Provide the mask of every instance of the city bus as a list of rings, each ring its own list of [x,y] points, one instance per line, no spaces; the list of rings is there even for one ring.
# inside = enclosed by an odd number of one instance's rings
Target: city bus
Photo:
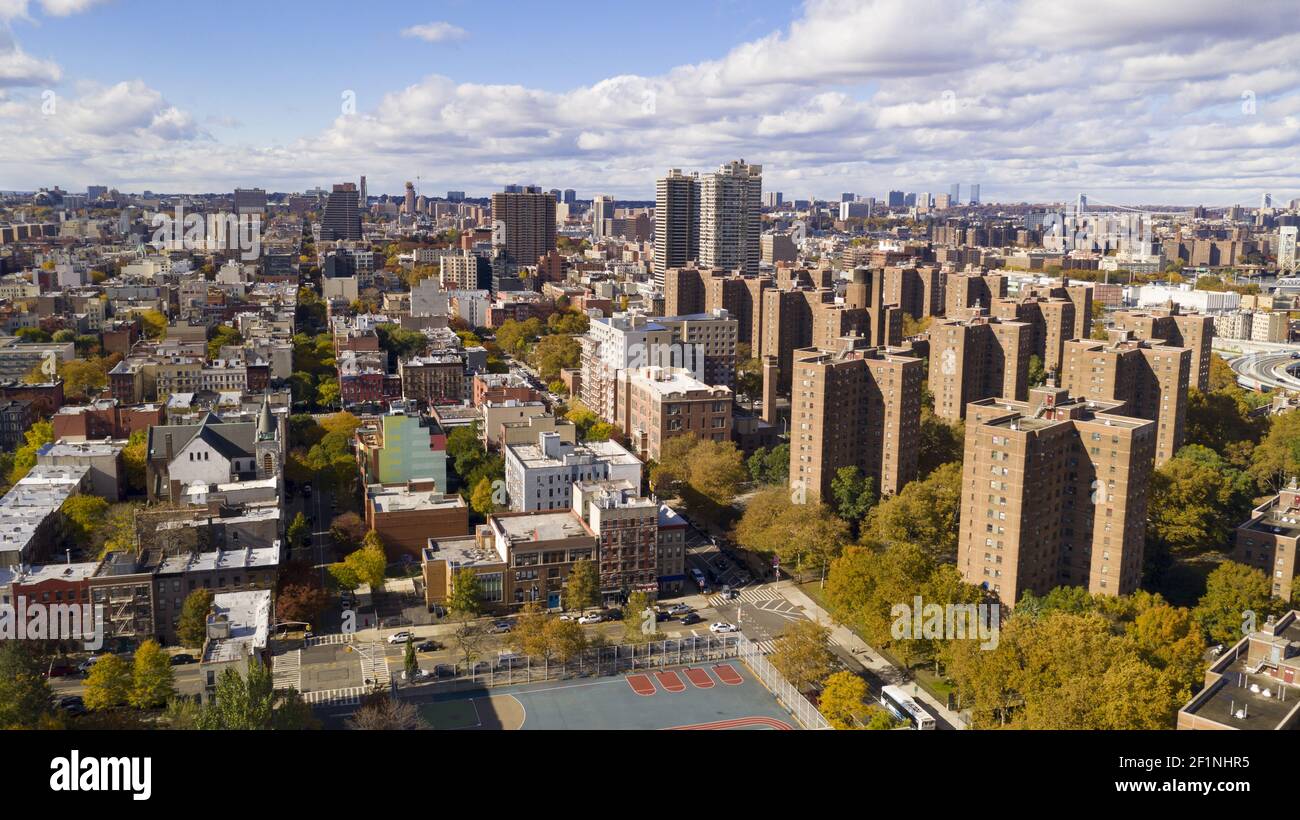
[[[909,695],[898,686],[888,685],[882,688],[879,703],[900,719],[907,721],[914,730],[936,730],[936,721]]]

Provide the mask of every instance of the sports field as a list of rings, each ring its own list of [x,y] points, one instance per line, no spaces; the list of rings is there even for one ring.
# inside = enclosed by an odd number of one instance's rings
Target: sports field
[[[419,704],[420,713],[433,729],[519,729],[556,730],[611,729],[798,729],[798,724],[740,660],[725,660],[694,665],[632,672],[626,675],[464,691],[436,697]]]

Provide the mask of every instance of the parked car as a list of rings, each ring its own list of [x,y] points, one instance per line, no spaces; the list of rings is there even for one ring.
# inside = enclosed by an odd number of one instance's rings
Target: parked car
[[[502,634],[510,632],[512,629],[512,624],[506,620],[496,620],[489,626],[487,631],[491,634]]]
[[[447,611],[441,604],[434,604],[430,606],[429,610],[431,614],[438,618],[446,617]]]
[[[684,625],[691,625],[697,623],[702,622],[703,618],[694,612],[688,612],[682,616],[680,622]]]
[[[404,643],[415,637],[412,632],[403,630],[388,637],[387,642],[391,645]]]
[[[428,672],[422,669],[417,669],[413,677],[409,676],[405,669],[401,674],[401,679],[405,682],[411,683],[415,682],[419,682],[427,679],[433,677],[433,673]]]
[[[83,675],[88,675],[90,671],[101,656],[93,654],[77,667],[77,671]]]
[[[420,653],[437,651],[443,648],[442,644],[434,640],[425,640],[415,646],[415,650]]]
[[[581,616],[576,620],[580,624],[595,624],[600,623],[605,619],[601,613],[589,613]]]
[[[174,666],[193,664],[197,662],[197,660],[193,655],[185,653],[181,653],[172,656],[169,663]]]
[[[623,619],[624,615],[623,611],[618,608],[609,608],[602,611],[601,614],[606,621],[619,621]]]
[[[738,628],[736,626],[727,622],[716,622],[711,624],[709,628],[711,632],[718,634],[735,632]]]
[[[694,608],[684,603],[677,603],[668,608],[668,612],[673,615],[682,615],[693,612]]]
[[[78,667],[70,661],[55,661],[50,666],[47,675],[50,678],[70,676],[78,672]]]
[[[72,715],[83,715],[87,711],[82,697],[73,695],[69,696],[60,697],[57,702],[57,707],[62,710],[67,712]]]

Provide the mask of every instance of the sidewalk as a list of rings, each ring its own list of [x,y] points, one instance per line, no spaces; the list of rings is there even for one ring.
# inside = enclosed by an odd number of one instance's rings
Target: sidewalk
[[[786,579],[775,584],[777,591],[790,603],[800,608],[809,619],[830,627],[832,643],[845,650],[864,667],[888,684],[900,685],[935,715],[955,729],[967,729],[966,724],[954,713],[915,682],[903,682],[901,671],[887,661],[847,627],[837,623],[828,613],[807,595],[792,580]]]

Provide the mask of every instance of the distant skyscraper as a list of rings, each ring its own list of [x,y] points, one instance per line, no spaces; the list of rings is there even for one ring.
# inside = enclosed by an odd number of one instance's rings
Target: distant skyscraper
[[[1270,209],[1273,207],[1272,202],[1272,198],[1270,193],[1263,193],[1261,200],[1261,209]]]
[[[534,186],[529,186],[529,190],[498,193],[492,195],[493,243],[504,248],[507,260],[518,265],[536,265],[540,257],[556,247],[556,201],[549,193],[542,193]]]
[[[699,258],[700,244],[700,182],[698,174],[685,175],[678,169],[673,169],[657,181],[656,192],[655,229],[653,270],[656,283],[662,290],[664,279],[666,269],[682,267]]]
[[[909,193],[904,196],[904,207],[912,207],[916,205],[918,201],[918,195],[915,193]]]
[[[975,183],[970,185],[970,197],[969,204],[974,205],[980,204],[980,183]]]
[[[900,207],[904,207],[905,203],[905,197],[904,192],[892,190],[888,192],[887,203],[889,207],[893,208]]]
[[[573,189],[565,189],[563,192],[563,202],[566,204],[572,205],[576,203],[576,191]]]
[[[840,193],[840,202],[853,202],[855,199],[855,194],[850,192]]]
[[[699,262],[708,267],[719,267],[757,274],[760,260],[762,165],[747,165],[742,159],[722,165],[717,172],[704,175],[700,183],[700,197]]]
[[[780,192],[767,192],[763,197],[764,207],[774,209],[779,208],[783,202],[783,194]]]
[[[92,185],[87,187],[87,196],[88,200],[93,201],[107,195],[108,189],[106,186]]]
[[[1295,273],[1297,267],[1297,235],[1300,230],[1295,226],[1284,226],[1279,229],[1279,242],[1277,256],[1279,270]]]
[[[465,191],[451,191],[449,190],[446,197],[449,202],[462,202],[465,198]]]
[[[949,204],[955,206],[960,204],[960,190],[961,186],[960,183],[955,183],[950,186],[949,197]]]
[[[408,180],[405,184],[404,212],[409,215],[415,214],[415,203],[416,197],[414,184]]]
[[[357,186],[353,183],[343,183],[334,185],[326,203],[322,219],[322,240],[361,240],[361,224]]]
[[[363,210],[368,209],[368,200],[366,176],[362,175],[360,178],[359,190],[358,207]]]
[[[612,228],[615,210],[613,199],[607,196],[600,195],[593,197],[592,212],[592,233],[594,242],[599,242],[608,237]]]

